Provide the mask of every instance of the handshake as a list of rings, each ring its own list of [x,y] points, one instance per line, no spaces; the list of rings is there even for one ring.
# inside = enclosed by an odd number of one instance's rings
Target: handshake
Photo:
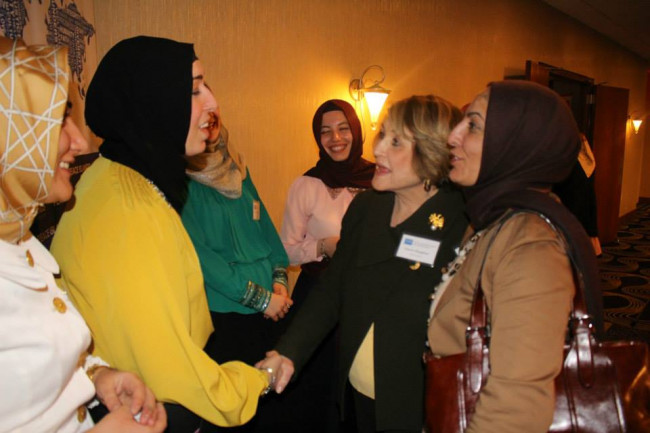
[[[290,359],[280,354],[277,351],[273,350],[266,353],[266,358],[256,363],[255,367],[259,369],[267,371],[269,375],[269,390],[273,389],[276,393],[280,394],[286,387],[294,373],[294,364]]]

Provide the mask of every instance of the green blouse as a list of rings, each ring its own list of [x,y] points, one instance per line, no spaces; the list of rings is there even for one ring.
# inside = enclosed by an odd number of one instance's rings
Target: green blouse
[[[287,268],[288,258],[274,226],[261,200],[248,172],[243,182],[241,198],[231,199],[226,197],[213,188],[192,180],[189,184],[189,196],[182,213],[182,221],[197,251],[205,282],[205,286],[210,310],[217,312],[234,312],[244,314],[250,314],[258,312],[254,305],[259,287],[265,289],[264,294],[272,292],[274,267]]]

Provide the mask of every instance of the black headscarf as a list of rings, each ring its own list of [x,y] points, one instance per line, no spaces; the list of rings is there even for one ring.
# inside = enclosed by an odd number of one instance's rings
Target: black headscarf
[[[154,183],[164,194],[174,209],[180,213],[187,195],[184,153],[191,115],[192,79],[192,64],[196,58],[193,45],[156,37],[138,36],[120,42],[110,49],[101,61],[89,86],[86,102],[85,116],[90,129],[104,140],[99,150],[104,157],[132,168]]]
[[[350,104],[342,100],[334,99],[325,102],[318,108],[314,116],[312,124],[313,133],[319,149],[319,160],[316,165],[303,175],[321,179],[330,188],[348,187],[365,188],[370,188],[376,165],[362,158],[363,144],[361,125],[354,109]],[[353,141],[348,158],[344,161],[335,161],[327,154],[320,141],[323,114],[332,111],[342,111],[347,119],[353,137]]]
[[[581,272],[584,280],[587,309],[594,318],[594,323],[599,333],[603,330],[602,298],[597,262],[592,245],[582,226],[567,208],[539,189],[547,189],[566,178],[575,164],[580,148],[579,131],[568,105],[557,93],[546,87],[528,81],[504,81],[489,84],[490,89],[480,170],[476,184],[465,189],[467,200],[467,212],[474,227],[479,230],[496,220],[509,209],[527,209],[543,213],[563,232],[571,249],[569,253]]]

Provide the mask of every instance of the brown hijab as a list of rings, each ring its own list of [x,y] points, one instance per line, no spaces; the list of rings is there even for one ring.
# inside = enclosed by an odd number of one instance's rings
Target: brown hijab
[[[354,109],[349,103],[338,99],[333,99],[325,102],[318,108],[313,118],[312,125],[313,134],[319,148],[319,160],[316,165],[303,175],[321,179],[330,188],[348,187],[361,188],[370,188],[375,168],[374,164],[362,158],[363,148],[363,142],[361,125]],[[345,161],[338,162],[331,159],[320,142],[322,121],[323,115],[331,111],[342,111],[347,119],[353,136],[353,141],[349,156]]]
[[[36,214],[39,204],[47,197],[56,167],[59,138],[68,95],[69,68],[67,61],[67,49],[60,47],[26,47],[23,42],[0,37],[0,85],[3,90],[0,94],[0,187],[0,238],[8,242],[16,243],[29,236],[29,228]]]
[[[587,235],[579,222],[563,205],[542,190],[550,190],[552,185],[565,179],[575,164],[581,144],[578,128],[568,106],[557,93],[546,87],[530,82],[513,80],[491,83],[486,119],[481,166],[476,184],[465,189],[468,216],[476,230],[484,228],[497,219],[509,209],[526,209],[542,213],[552,221],[564,234],[571,248],[568,253],[582,274],[585,284],[587,309],[594,318],[594,323],[599,331],[603,330],[602,299],[597,263],[593,248]]]

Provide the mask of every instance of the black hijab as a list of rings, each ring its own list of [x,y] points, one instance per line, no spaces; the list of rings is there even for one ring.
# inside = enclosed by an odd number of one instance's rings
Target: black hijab
[[[476,231],[484,228],[502,215],[509,209],[527,209],[543,213],[563,232],[571,248],[569,254],[582,274],[585,286],[585,299],[589,313],[594,317],[594,323],[599,333],[603,330],[602,298],[597,262],[592,245],[584,229],[571,212],[548,194],[535,189],[550,189],[552,185],[566,179],[576,161],[580,147],[579,131],[568,105],[557,93],[546,87],[528,81],[504,81],[491,83],[487,111],[481,165],[476,184],[465,189],[467,200],[467,212]]]
[[[89,86],[86,102],[85,115],[89,127],[98,136],[104,139],[99,151],[104,157],[132,168],[154,183],[163,193],[174,209],[180,213],[187,195],[184,154],[191,116],[192,74],[192,64],[196,58],[192,45],[161,38],[139,36],[121,41],[111,48],[101,61]]]
[[[330,188],[348,187],[363,188],[370,188],[376,165],[362,158],[363,144],[361,125],[354,109],[350,104],[342,100],[334,99],[325,102],[318,108],[314,116],[312,124],[313,133],[319,149],[319,160],[316,165],[303,175],[321,179]],[[332,111],[342,111],[347,119],[352,133],[353,141],[348,158],[344,161],[339,162],[332,160],[323,147],[320,140],[321,134],[322,119],[324,114]]]

